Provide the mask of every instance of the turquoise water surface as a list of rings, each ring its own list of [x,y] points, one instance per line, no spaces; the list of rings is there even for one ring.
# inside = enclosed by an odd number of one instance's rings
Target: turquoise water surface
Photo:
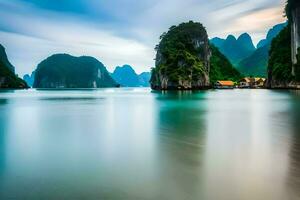
[[[296,200],[300,198],[300,92],[260,90],[215,90],[195,92],[153,92],[149,89],[127,89],[79,90],[47,90],[5,91],[0,92],[0,199],[105,199],[136,200],[143,199],[156,200],[161,199],[184,200]]]

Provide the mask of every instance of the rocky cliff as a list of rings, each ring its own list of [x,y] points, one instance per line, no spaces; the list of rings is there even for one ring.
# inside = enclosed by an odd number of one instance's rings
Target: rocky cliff
[[[300,89],[300,62],[299,47],[300,43],[299,41],[300,37],[299,26],[300,20],[299,16],[300,16],[299,10],[300,6],[300,2],[297,0],[288,0],[286,8],[286,12],[289,22],[288,26],[280,32],[280,33],[272,42],[268,66],[268,78],[266,84],[267,88],[287,88]]]
[[[0,44],[0,58],[2,62],[6,67],[7,68],[13,73],[15,73],[15,69],[14,67],[9,61],[4,47]]]
[[[14,72],[14,68],[10,62],[9,61],[7,55],[3,46],[1,44],[0,47],[0,90],[1,88],[10,89],[21,89],[26,88],[28,87],[26,83],[21,79],[17,77]]]
[[[152,89],[159,90],[178,90],[201,89],[206,88],[210,86],[209,73],[210,69],[210,65],[211,49],[210,51],[208,36],[206,31],[202,24],[190,21],[190,22],[181,24],[177,26],[172,26],[167,33],[165,33],[161,36],[161,40],[155,49],[157,50],[155,67],[152,71],[151,84]]]
[[[90,88],[113,87],[117,87],[118,85],[112,78],[109,74],[104,65],[95,58],[86,56],[76,57],[66,54],[55,54],[40,63],[35,71],[35,77],[33,87],[36,88]]]
[[[294,2],[294,4],[292,4],[290,17],[291,25],[291,32],[292,38],[291,36],[292,44],[292,57],[293,67],[292,74],[295,76],[297,72],[297,70],[300,70],[300,69],[295,68],[297,67],[297,62],[300,62],[299,60],[297,60],[298,49],[300,46],[300,3],[298,2]]]

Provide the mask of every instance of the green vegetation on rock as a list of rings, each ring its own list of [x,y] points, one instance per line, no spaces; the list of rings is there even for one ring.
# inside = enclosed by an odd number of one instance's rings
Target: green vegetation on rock
[[[242,60],[239,64],[237,68],[239,71],[247,76],[257,76],[266,77],[267,72],[268,58],[269,55],[268,54],[270,46],[270,44],[266,45],[257,49],[253,54],[246,58]]]
[[[40,63],[35,71],[35,78],[33,86],[35,88],[91,88],[110,87],[114,87],[119,86],[112,78],[109,74],[104,65],[95,58],[86,56],[76,57],[66,54],[57,54],[51,56],[45,60]]]
[[[21,79],[16,76],[14,72],[14,68],[9,61],[6,54],[4,47],[1,44],[0,46],[0,88],[11,89],[19,89],[28,88],[27,84]]]
[[[156,59],[156,66],[152,71],[151,85],[153,89],[198,89],[209,86],[209,60],[211,54],[209,46],[208,37],[205,29],[202,24],[190,21],[190,22],[181,24],[177,26],[172,26],[167,33],[164,33],[160,38],[161,40],[159,44],[156,48],[157,52]]]
[[[268,71],[269,69],[269,75],[274,79],[281,81],[292,81],[293,79],[292,74],[291,47],[290,42],[291,44],[291,37],[290,26],[288,26],[281,31],[277,37],[273,40],[270,51],[269,66]]]
[[[0,88],[9,89],[19,89],[28,88],[27,84],[22,79],[17,77],[14,73],[7,68],[5,64],[1,59],[0,61]]]
[[[217,47],[209,44],[208,37],[205,29],[202,24],[191,21],[187,23],[183,23],[178,26],[172,26],[167,33],[164,33],[161,37],[161,42],[156,48],[157,52],[156,59],[156,67],[152,69],[151,85],[153,89],[200,89],[209,87],[217,81],[220,80],[228,80],[237,81],[241,78],[241,74],[237,71],[226,57],[221,53]]]
[[[233,66],[230,62],[218,49],[218,48],[212,45],[211,44],[212,55],[210,61],[211,65],[210,66],[210,81],[212,84],[218,81],[219,80],[231,80],[235,82],[236,81],[240,80],[242,77],[242,76]]]
[[[267,86],[271,88],[299,88],[300,76],[300,54],[296,55],[296,48],[298,48],[296,45],[297,38],[296,35],[300,33],[295,29],[299,23],[299,18],[295,17],[294,14],[296,15],[296,9],[300,7],[300,2],[295,0],[288,0],[285,12],[289,19],[289,23],[287,27],[280,32],[280,33],[272,42],[270,53],[268,68],[268,75]],[[293,60],[294,56],[297,56],[297,60]]]

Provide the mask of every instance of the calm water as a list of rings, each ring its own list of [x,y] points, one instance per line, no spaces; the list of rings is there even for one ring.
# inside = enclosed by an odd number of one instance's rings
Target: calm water
[[[169,93],[155,93],[147,89],[108,89],[104,90],[41,91],[8,91],[0,93],[0,199],[118,199],[123,200],[130,199],[137,200],[142,199],[157,200],[161,199],[184,200],[300,200],[300,94],[296,92],[286,92],[262,90],[229,90]]]

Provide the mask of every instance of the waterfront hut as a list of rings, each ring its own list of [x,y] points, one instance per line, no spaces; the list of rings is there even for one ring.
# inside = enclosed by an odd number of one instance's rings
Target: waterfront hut
[[[255,87],[256,87],[260,88],[264,86],[266,79],[265,78],[261,78],[257,77],[256,79],[255,77],[255,84],[254,82]]]
[[[250,88],[252,84],[252,81],[250,77],[246,77],[242,79],[239,81],[239,87],[242,88]]]
[[[226,81],[217,81],[217,83],[215,85],[216,88],[219,89],[233,89],[235,87],[235,83],[232,81],[224,80]]]

